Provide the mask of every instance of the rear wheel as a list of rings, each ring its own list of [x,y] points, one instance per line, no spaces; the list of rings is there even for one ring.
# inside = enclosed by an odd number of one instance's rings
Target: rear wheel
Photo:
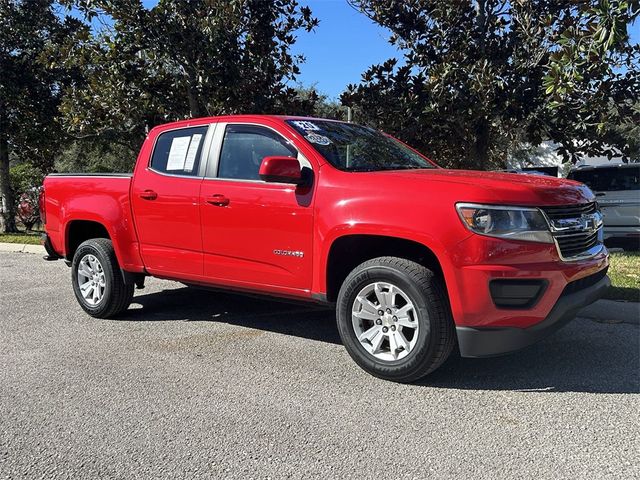
[[[97,318],[109,318],[126,310],[132,301],[134,284],[125,284],[115,254],[112,243],[109,239],[98,238],[85,241],[77,249],[72,260],[72,283],[75,295],[82,308],[90,315]]]
[[[455,340],[453,323],[443,283],[434,273],[425,267],[409,260],[393,257],[379,257],[361,264],[348,275],[339,293],[337,308],[337,320],[339,332],[346,349],[359,366],[371,374],[384,379],[400,382],[414,381],[428,374],[440,366],[452,352]]]

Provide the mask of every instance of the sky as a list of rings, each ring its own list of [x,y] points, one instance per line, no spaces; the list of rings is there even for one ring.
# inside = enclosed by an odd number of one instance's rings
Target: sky
[[[320,20],[320,24],[312,33],[301,32],[292,51],[306,56],[306,62],[300,66],[301,72],[298,81],[306,86],[315,85],[318,90],[332,98],[337,98],[349,83],[359,83],[362,74],[370,66],[401,55],[395,47],[388,43],[389,32],[349,6],[346,0],[301,0],[301,3],[310,6],[314,16]]]
[[[349,83],[359,83],[362,74],[371,65],[383,62],[392,57],[401,58],[401,54],[395,47],[388,43],[389,32],[349,6],[346,0],[299,0],[302,5],[308,5],[316,18],[320,20],[319,26],[310,33],[300,31],[296,43],[292,49],[293,53],[305,55],[306,61],[300,67],[301,73],[296,80],[304,86],[315,86],[317,90],[333,99],[337,99]],[[631,40],[636,43],[640,42],[640,20],[630,27]],[[153,7],[158,0],[143,0],[146,7]]]

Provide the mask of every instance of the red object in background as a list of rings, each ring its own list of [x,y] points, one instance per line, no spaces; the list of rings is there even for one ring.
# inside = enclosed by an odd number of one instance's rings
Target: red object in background
[[[16,214],[21,223],[25,226],[27,230],[32,230],[33,228],[41,219],[40,205],[43,188],[34,188],[29,191],[22,193],[18,199],[18,202],[16,210]]]
[[[18,206],[17,210],[20,217],[29,217],[33,215],[35,208],[29,201],[26,197],[21,197]]]

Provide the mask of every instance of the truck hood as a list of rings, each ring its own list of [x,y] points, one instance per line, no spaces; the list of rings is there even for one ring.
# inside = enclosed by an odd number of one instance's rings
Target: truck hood
[[[415,182],[417,188],[425,189],[427,184],[431,182],[442,182],[469,186],[469,196],[473,197],[473,192],[484,191],[482,197],[492,198],[497,202],[506,204],[539,206],[550,205],[566,205],[591,202],[595,200],[595,196],[588,187],[581,183],[570,180],[540,175],[466,170],[440,169],[426,169],[424,170],[402,170],[371,172],[376,175],[385,176],[411,184]],[[478,201],[478,199],[472,198],[460,198],[460,201]]]

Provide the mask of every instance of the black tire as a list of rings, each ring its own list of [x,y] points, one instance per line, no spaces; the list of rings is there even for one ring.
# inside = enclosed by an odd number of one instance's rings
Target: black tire
[[[104,238],[98,238],[85,241],[77,248],[72,261],[72,285],[77,300],[81,307],[91,316],[97,318],[110,318],[126,310],[132,301],[134,290],[134,284],[125,284],[111,241]],[[78,282],[78,268],[81,261],[86,255],[93,255],[101,264],[104,274],[105,285],[102,299],[95,305],[89,304],[82,294]]]
[[[415,381],[427,375],[439,367],[450,355],[455,345],[455,332],[448,299],[442,280],[430,270],[419,264],[405,259],[394,257],[378,257],[363,263],[357,267],[347,276],[339,292],[336,312],[338,329],[343,343],[349,354],[359,366],[372,375],[384,379],[403,383]],[[358,293],[369,284],[377,281],[391,283],[408,295],[417,312],[419,326],[416,343],[406,356],[399,360],[380,360],[365,349],[357,338],[352,322],[352,309]]]

